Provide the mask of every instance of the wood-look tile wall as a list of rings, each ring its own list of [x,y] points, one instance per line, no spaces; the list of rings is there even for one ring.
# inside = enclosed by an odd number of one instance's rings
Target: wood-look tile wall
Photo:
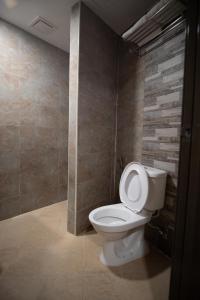
[[[0,81],[1,85],[0,90],[0,219],[8,218],[67,198],[67,154],[68,114],[68,54],[1,20],[0,23]]]
[[[117,189],[122,171],[126,164],[132,161],[139,161],[146,165],[166,170],[168,172],[165,205],[159,217],[152,220],[154,227],[147,226],[147,236],[169,255],[171,245],[170,245],[174,227],[176,203],[177,180],[179,155],[180,133],[182,106],[183,80],[184,64],[185,38],[185,33],[183,32],[140,58],[136,53],[133,45],[122,42],[120,47],[118,81],[117,146],[116,190]],[[161,230],[164,233],[160,236]]]
[[[165,170],[168,172],[167,182],[165,206],[161,213],[161,219],[168,224],[173,224],[175,219],[176,197],[178,169],[179,156],[180,134],[182,107],[183,79],[184,67],[185,35],[184,31],[148,54],[144,56],[144,102],[143,139],[142,162],[147,165]]]

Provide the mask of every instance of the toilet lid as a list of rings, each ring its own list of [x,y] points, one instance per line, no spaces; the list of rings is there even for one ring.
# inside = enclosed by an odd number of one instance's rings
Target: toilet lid
[[[121,202],[123,202],[127,207],[136,212],[140,212],[144,207],[146,203],[148,195],[149,186],[148,181],[148,176],[146,172],[144,167],[141,164],[137,163],[131,163],[126,166],[121,176],[119,190]]]

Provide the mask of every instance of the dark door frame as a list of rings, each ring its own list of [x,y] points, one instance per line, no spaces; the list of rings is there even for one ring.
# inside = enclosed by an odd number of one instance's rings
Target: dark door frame
[[[200,300],[200,294],[199,290],[200,282],[200,4],[198,0],[189,0],[186,19],[186,43],[184,80],[182,124],[181,143],[179,174],[177,204],[176,223],[174,247],[172,262],[172,269],[170,289],[170,300]]]

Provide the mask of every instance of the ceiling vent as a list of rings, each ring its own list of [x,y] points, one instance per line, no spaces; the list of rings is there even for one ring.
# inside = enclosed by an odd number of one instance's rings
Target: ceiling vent
[[[39,32],[40,33],[44,34],[48,34],[50,33],[56,29],[54,25],[52,24],[47,20],[39,16],[35,18],[32,22],[30,26],[35,30]]]

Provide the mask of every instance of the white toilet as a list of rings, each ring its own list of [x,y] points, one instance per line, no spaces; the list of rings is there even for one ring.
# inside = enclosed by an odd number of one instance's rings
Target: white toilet
[[[145,166],[138,163],[131,163],[126,166],[123,172],[120,180],[119,191],[121,203],[112,205],[103,206],[93,210],[89,215],[89,219],[96,231],[104,236],[105,240],[106,240],[100,258],[102,263],[109,266],[119,266],[148,254],[149,249],[148,244],[144,237],[144,227],[151,219],[152,214],[163,207],[164,203],[166,180],[167,173],[165,171]]]

